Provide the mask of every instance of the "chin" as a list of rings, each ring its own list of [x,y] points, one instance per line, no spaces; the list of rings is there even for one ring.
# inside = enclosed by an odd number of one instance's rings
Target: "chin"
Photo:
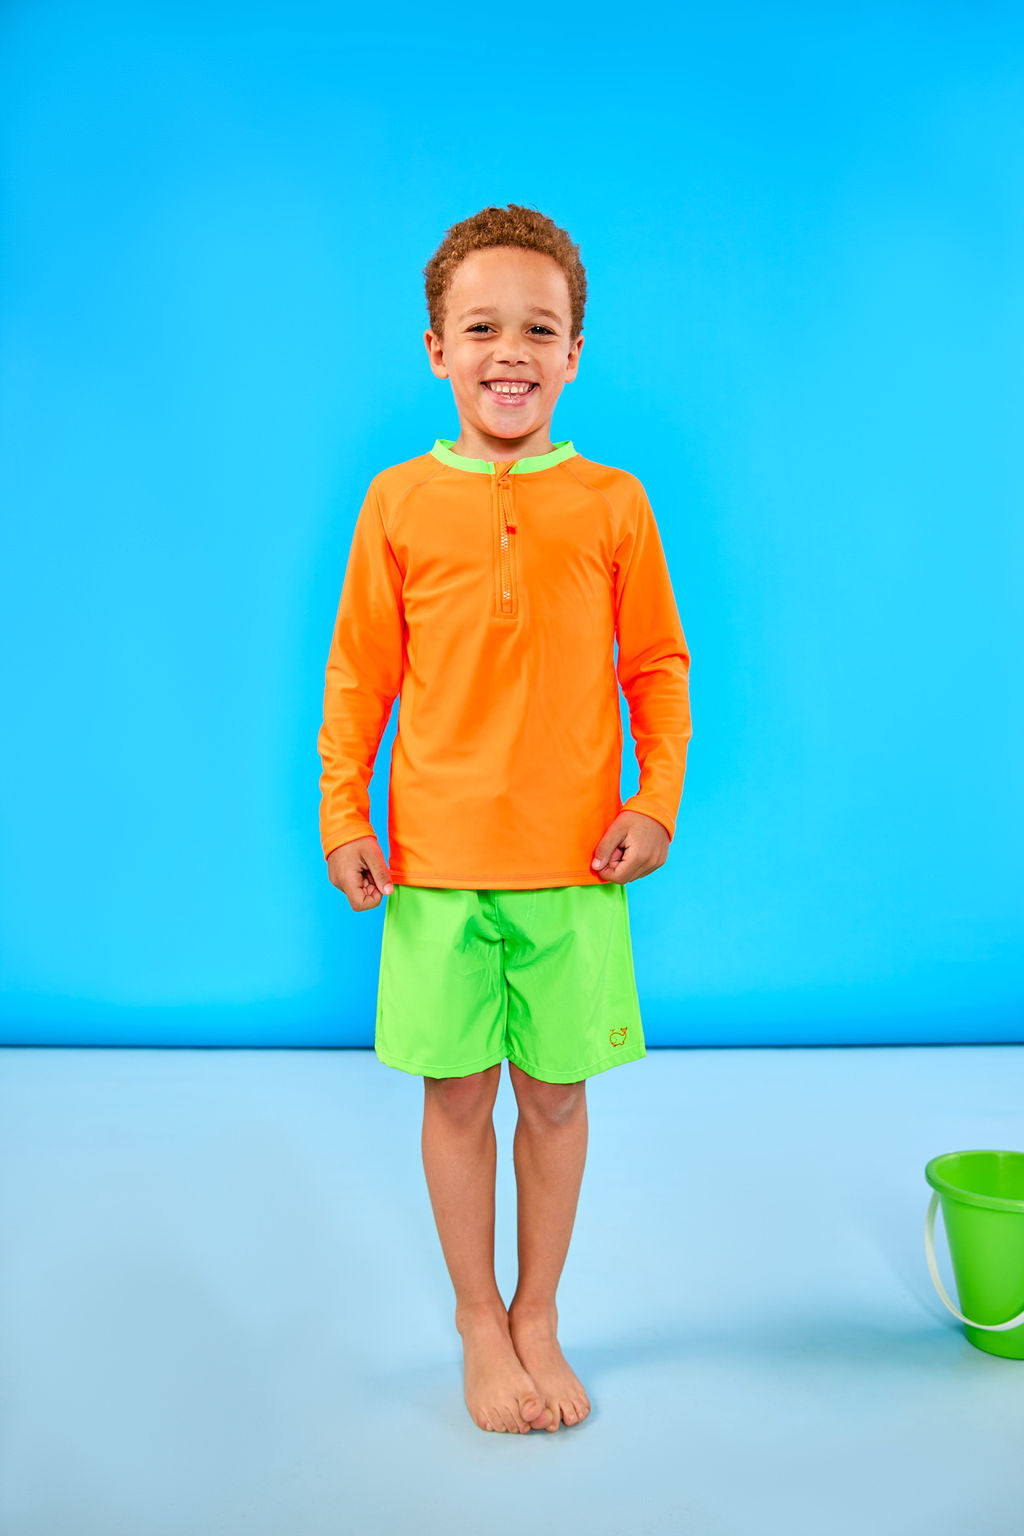
[[[533,431],[537,430],[541,423],[537,422],[525,422],[521,423],[502,423],[491,426],[485,423],[480,424],[481,430],[492,436],[516,438],[522,437]]]

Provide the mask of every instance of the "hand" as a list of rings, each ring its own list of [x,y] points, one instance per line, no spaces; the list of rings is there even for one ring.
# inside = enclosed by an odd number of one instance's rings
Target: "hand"
[[[670,840],[667,829],[656,819],[634,810],[623,810],[612,822],[596,846],[592,869],[606,882],[626,883],[649,874],[666,862]],[[599,862],[602,868],[594,867]]]
[[[345,893],[353,910],[360,911],[376,908],[384,895],[390,895],[394,889],[386,862],[376,838],[372,836],[364,836],[338,846],[332,850],[327,860],[328,875],[333,885]]]

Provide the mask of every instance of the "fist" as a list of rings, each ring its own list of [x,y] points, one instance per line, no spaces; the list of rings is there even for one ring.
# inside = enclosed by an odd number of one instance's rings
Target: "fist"
[[[670,840],[667,829],[655,819],[635,810],[623,810],[604,832],[595,850],[591,868],[603,882],[626,883],[648,875],[666,862]]]
[[[327,860],[328,875],[331,883],[346,895],[353,910],[360,911],[376,908],[384,896],[392,893],[394,886],[383,854],[375,837],[364,836],[338,846],[332,850]]]

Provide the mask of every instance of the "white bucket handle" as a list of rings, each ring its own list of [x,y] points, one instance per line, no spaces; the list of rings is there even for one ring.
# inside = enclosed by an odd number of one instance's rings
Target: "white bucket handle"
[[[998,1324],[989,1324],[974,1322],[964,1316],[951,1302],[942,1284],[936,1261],[934,1242],[934,1229],[936,1212],[940,1203],[939,1192],[935,1191],[932,1196],[927,1214],[925,1226],[925,1242],[926,1256],[930,1273],[938,1294],[949,1310],[962,1322],[971,1327],[991,1331],[1007,1330],[1018,1326],[1024,1322],[1024,1311],[1008,1321]]]

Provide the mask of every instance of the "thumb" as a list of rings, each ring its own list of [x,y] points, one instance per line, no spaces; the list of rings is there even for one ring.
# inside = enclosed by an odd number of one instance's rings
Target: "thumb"
[[[394,888],[388,867],[378,847],[368,850],[364,856],[364,861],[378,889],[385,895],[391,894]]]
[[[616,820],[606,831],[596,846],[592,862],[592,868],[596,870],[604,867],[622,840],[625,832]]]

